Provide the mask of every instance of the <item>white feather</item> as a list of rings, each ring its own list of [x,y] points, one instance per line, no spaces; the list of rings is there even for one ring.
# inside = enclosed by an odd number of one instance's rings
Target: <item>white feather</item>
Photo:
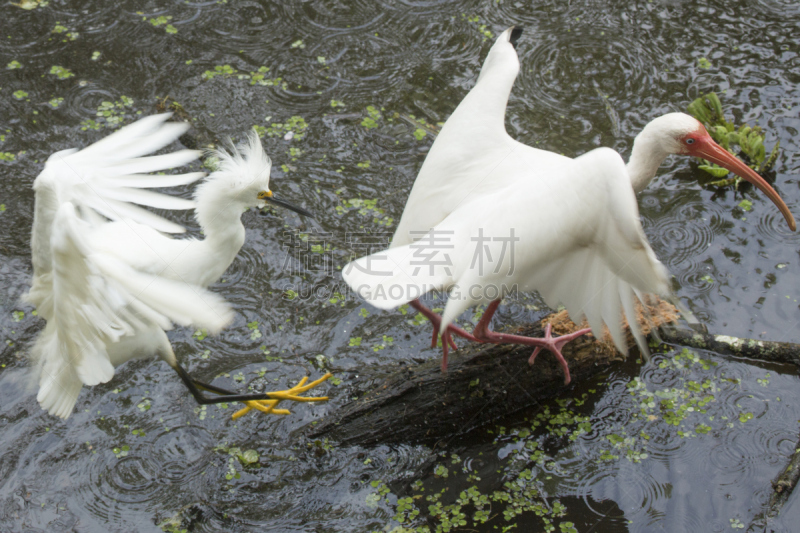
[[[202,152],[195,150],[190,150],[186,149],[167,154],[123,160],[114,160],[113,164],[108,164],[104,169],[107,176],[116,176],[129,174],[153,172],[165,169],[180,167],[200,157]]]
[[[195,209],[195,204],[193,201],[140,189],[127,187],[105,188],[99,190],[100,195],[108,199],[112,199],[124,202],[130,202],[156,208],[176,210],[180,210]]]
[[[139,157],[155,151],[174,142],[178,137],[189,129],[189,125],[185,123],[166,123],[173,113],[164,113],[143,118],[111,134],[82,150],[85,155],[106,157],[110,154],[120,160]]]
[[[100,214],[111,220],[124,220],[128,219],[151,227],[159,231],[167,233],[183,233],[186,231],[184,227],[130,203],[115,200],[108,197],[100,199],[92,198],[85,198],[84,204]]]
[[[617,348],[626,350],[621,324],[626,316],[639,347],[647,355],[647,347],[636,320],[635,299],[650,293],[669,295],[668,274],[651,249],[641,227],[634,192],[642,189],[651,180],[660,164],[669,153],[684,153],[679,137],[700,127],[695,119],[681,114],[669,114],[654,120],[636,139],[628,166],[610,149],[599,149],[574,159],[521,144],[507,134],[504,123],[508,97],[519,70],[519,61],[510,40],[511,28],[501,34],[489,52],[476,83],[443,126],[421,168],[392,241],[391,249],[349,263],[344,274],[345,281],[375,306],[386,309],[413,299],[413,295],[376,299],[374,293],[388,294],[387,286],[408,279],[409,246],[430,231],[452,231],[454,274],[416,280],[416,287],[450,288],[450,295],[442,319],[442,329],[470,306],[505,296],[510,290],[538,290],[552,308],[563,303],[577,322],[585,316],[596,336],[601,336],[606,325]],[[516,273],[504,276],[470,267],[477,235],[506,238],[513,229],[520,240],[515,255]],[[369,265],[390,268],[390,275],[376,276],[352,269]],[[499,288],[491,298],[483,291],[470,293],[471,288]],[[497,245],[491,253],[503,253]]]
[[[212,175],[202,185],[212,193],[192,201],[145,189],[188,184],[204,176],[199,172],[166,177],[140,174],[181,165],[196,158],[199,152],[186,150],[151,157],[141,157],[174,141],[188,126],[165,123],[168,114],[145,118],[80,151],[63,151],[53,155],[34,184],[36,199],[32,245],[34,279],[26,299],[37,307],[48,323],[29,352],[38,373],[40,405],[51,414],[65,418],[73,411],[81,386],[107,382],[114,376],[114,367],[131,358],[159,356],[174,365],[174,355],[164,332],[174,324],[205,328],[216,334],[234,318],[225,300],[204,288],[217,280],[236,255],[245,237],[240,218],[244,208],[258,206],[258,193],[268,185],[270,167],[257,136],[241,151],[225,156],[225,172]],[[139,206],[169,209],[196,209],[197,217],[209,221],[203,227],[207,240],[176,240],[161,232],[182,233],[183,227]]]
[[[552,170],[570,159],[561,155],[527,146],[510,137],[505,130],[504,117],[509,95],[519,70],[519,61],[515,50],[509,41],[510,28],[499,36],[489,52],[476,83],[445,123],[435,140],[412,187],[406,206],[392,240],[391,246],[401,246],[416,240],[442,221],[457,208],[492,191],[505,187],[519,176],[512,171],[522,161],[536,161],[528,170],[528,176],[551,175]]]
[[[98,179],[98,184],[103,187],[124,187],[149,188],[172,187],[192,183],[204,177],[206,173],[200,172],[189,173],[176,175],[161,175],[131,174]]]
[[[364,299],[374,306],[381,309],[391,309],[415,299],[432,290],[446,289],[452,282],[452,266],[443,265],[419,266],[425,256],[416,252],[429,253],[424,247],[413,243],[400,247],[391,248],[375,254],[358,259],[347,264],[342,271],[344,281]]]
[[[442,329],[470,306],[503,297],[512,290],[538,290],[551,308],[564,304],[576,322],[585,315],[596,336],[601,337],[606,326],[618,348],[624,353],[627,349],[620,324],[626,315],[638,342],[643,343],[634,314],[633,290],[664,295],[669,292],[666,270],[656,258],[643,233],[634,196],[624,164],[617,152],[607,149],[598,149],[561,165],[553,176],[530,175],[530,167],[523,163],[516,171],[515,185],[484,195],[458,207],[432,230],[449,239],[437,244],[424,237],[414,243],[388,249],[347,264],[343,274],[345,281],[368,301],[384,310],[412,300],[427,290],[452,288],[443,314]],[[415,273],[413,248],[417,258],[449,255],[450,269],[438,264],[429,276],[427,266]],[[475,260],[478,235],[499,240],[486,243],[485,256],[494,258],[495,263],[479,265]],[[511,249],[502,250],[502,239],[509,237],[511,230],[520,239],[513,252],[513,273],[510,267]],[[417,294],[406,291],[402,297],[392,297],[391,285],[414,286]],[[496,288],[492,297],[487,288]]]

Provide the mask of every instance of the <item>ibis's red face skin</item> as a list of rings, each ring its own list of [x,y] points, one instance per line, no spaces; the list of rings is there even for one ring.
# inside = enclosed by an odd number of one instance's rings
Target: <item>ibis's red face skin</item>
[[[684,149],[685,154],[705,159],[722,167],[739,176],[752,184],[764,193],[780,210],[792,231],[796,230],[795,220],[788,207],[775,190],[760,176],[743,162],[718,145],[702,126],[697,130],[687,134],[679,139]]]

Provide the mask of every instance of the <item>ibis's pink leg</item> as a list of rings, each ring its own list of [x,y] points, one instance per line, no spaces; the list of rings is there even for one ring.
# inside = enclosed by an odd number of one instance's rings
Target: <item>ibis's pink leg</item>
[[[500,300],[494,300],[487,308],[475,329],[474,336],[481,342],[486,342],[498,344],[503,343],[518,344],[536,346],[534,351],[529,360],[529,365],[533,364],[536,357],[542,348],[547,349],[555,355],[562,368],[565,377],[564,384],[568,384],[571,380],[568,365],[560,350],[564,345],[578,337],[592,331],[589,327],[554,339],[551,335],[551,324],[546,325],[544,338],[534,338],[493,332],[488,328],[492,317],[500,303]]]
[[[448,329],[442,334],[442,340],[443,352],[441,364],[441,371],[446,373],[448,364],[448,348],[452,341],[450,330],[450,328],[446,328]]]
[[[408,303],[411,306],[430,320],[433,325],[433,331],[431,347],[435,347],[438,339],[441,321],[441,317],[416,299]],[[475,342],[479,342],[474,336],[462,329],[454,325],[448,325],[448,331]],[[452,349],[456,350],[457,346],[450,335],[447,335],[447,341]],[[445,340],[443,335],[443,344]]]

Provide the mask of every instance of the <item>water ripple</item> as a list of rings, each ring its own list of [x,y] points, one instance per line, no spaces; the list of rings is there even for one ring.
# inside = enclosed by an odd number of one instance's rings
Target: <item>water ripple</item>
[[[317,31],[330,34],[358,32],[373,27],[393,9],[388,6],[381,6],[376,2],[364,0],[358,0],[336,6],[314,3],[305,3],[302,7],[302,13],[298,13],[296,18],[301,25],[309,24]]]
[[[536,102],[536,107],[560,116],[568,113],[574,115],[576,110],[588,112],[605,109],[604,97],[611,95],[636,94],[656,81],[658,74],[654,67],[658,60],[647,53],[637,49],[629,36],[616,34],[613,39],[603,37],[601,28],[592,31],[582,30],[580,34],[552,34],[540,35],[529,50],[521,51],[522,75],[517,81],[519,94],[524,94],[526,100]],[[582,73],[581,78],[575,78],[572,74],[578,68]]]
[[[171,429],[158,433],[152,444],[152,459],[158,462],[160,476],[169,483],[177,484],[192,483],[207,465],[212,454],[210,451],[217,442],[214,437],[205,427],[182,425]]]
[[[148,503],[156,499],[160,486],[157,482],[158,468],[150,459],[132,455],[118,458],[110,451],[98,453],[97,459],[88,467],[88,479],[79,490],[80,496],[92,513],[110,522],[121,521],[125,515],[135,509],[145,509]],[[125,506],[121,506],[116,502],[123,502]]]
[[[745,485],[754,478],[760,458],[757,453],[753,453],[751,435],[740,431],[724,431],[720,436],[719,440],[714,442],[708,455],[708,461],[709,467],[713,467],[719,478],[725,473],[735,476],[729,483],[737,485]]]
[[[757,226],[758,234],[770,241],[784,245],[797,246],[800,242],[800,233],[791,231],[781,213],[776,210],[772,205],[768,205],[766,212],[762,212],[759,216]],[[798,212],[794,208],[793,213]]]
[[[155,499],[156,493],[160,487],[158,480],[160,470],[154,462],[145,457],[127,456],[118,460],[104,477],[108,482],[108,498],[112,501],[130,504],[147,502]]]
[[[74,121],[79,122],[90,117],[95,119],[98,107],[103,101],[113,101],[120,97],[119,95],[108,89],[94,83],[78,83],[69,88],[64,94],[64,108]]]
[[[768,13],[775,17],[779,20],[783,20],[800,15],[800,6],[794,0],[756,0],[748,5],[753,14],[762,13]]]
[[[716,237],[723,232],[723,222],[726,218],[722,206],[695,197],[695,193],[689,192],[684,194],[680,194],[667,205],[662,213],[652,222],[653,228],[646,231],[657,254],[666,259],[666,263],[670,269],[684,267],[683,263],[691,260],[706,252]]]
[[[48,43],[52,38],[52,33],[55,23],[47,17],[43,17],[31,12],[21,12],[22,10],[6,10],[10,12],[10,19],[6,19],[3,30],[3,37],[0,41],[0,53],[7,54],[18,57],[24,53],[26,58],[45,55],[51,52],[53,47]]]
[[[647,513],[650,509],[662,507],[661,501],[669,498],[670,489],[668,484],[660,482],[642,468],[632,466],[628,463],[622,462],[619,469],[597,472],[583,480],[578,494],[583,497],[587,507],[597,514],[606,514],[594,508],[591,500],[599,501],[614,500],[626,516],[643,512]]]

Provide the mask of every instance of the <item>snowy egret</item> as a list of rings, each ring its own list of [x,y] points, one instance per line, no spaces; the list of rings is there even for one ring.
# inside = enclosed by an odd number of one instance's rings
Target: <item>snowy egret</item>
[[[233,313],[223,298],[205,289],[222,275],[238,253],[246,236],[240,217],[245,209],[273,203],[310,217],[309,212],[276,199],[269,188],[270,160],[264,153],[258,136],[252,133],[248,144],[230,153],[217,151],[221,166],[196,188],[194,201],[146,190],[192,183],[205,175],[201,172],[173,175],[151,175],[147,173],[183,165],[199,157],[200,151],[182,150],[162,155],[142,157],[170,144],[189,128],[186,124],[166,122],[169,113],[144,118],[84,149],[60,151],[52,155],[34,182],[35,208],[31,247],[34,271],[32,287],[25,297],[48,323],[30,350],[38,376],[40,405],[51,414],[64,418],[71,414],[82,386],[108,382],[114,376],[115,368],[130,359],[157,356],[169,363],[200,404],[241,401],[258,410],[286,414],[273,408],[281,400],[309,401],[322,399],[296,396],[330,376],[308,385],[271,393],[239,394],[192,379],[176,359],[165,331],[174,324],[198,326],[216,334],[232,320]],[[183,227],[139,206],[178,210],[193,209],[206,237],[177,239],[166,234],[185,232]],[[208,398],[200,389],[218,394]]]
[[[442,369],[446,369],[452,333],[480,342],[528,344],[536,347],[530,363],[542,347],[554,353],[564,371],[566,383],[570,380],[568,366],[559,350],[563,344],[589,329],[559,339],[539,339],[495,333],[488,326],[502,298],[514,290],[538,290],[549,305],[565,304],[572,317],[586,316],[594,335],[601,335],[605,323],[618,349],[627,352],[620,324],[625,315],[641,350],[648,351],[634,317],[635,297],[644,293],[669,294],[668,274],[651,249],[641,227],[635,194],[646,187],[667,155],[680,154],[705,158],[752,182],[778,206],[793,231],[796,222],[776,191],[750,168],[716,144],[697,120],[682,113],[671,113],[651,121],[636,138],[628,166],[615,151],[603,147],[573,159],[522,144],[509,136],[503,123],[507,101],[520,66],[514,46],[522,31],[514,27],[502,33],[490,50],[477,81],[442,128],[420,170],[389,249],[348,263],[342,272],[346,282],[371,304],[386,310],[408,302],[434,322],[433,346],[441,330],[443,349]],[[453,320],[471,305],[490,303],[472,335],[452,325]],[[442,318],[421,304],[416,298],[431,290],[449,290],[450,294]]]

